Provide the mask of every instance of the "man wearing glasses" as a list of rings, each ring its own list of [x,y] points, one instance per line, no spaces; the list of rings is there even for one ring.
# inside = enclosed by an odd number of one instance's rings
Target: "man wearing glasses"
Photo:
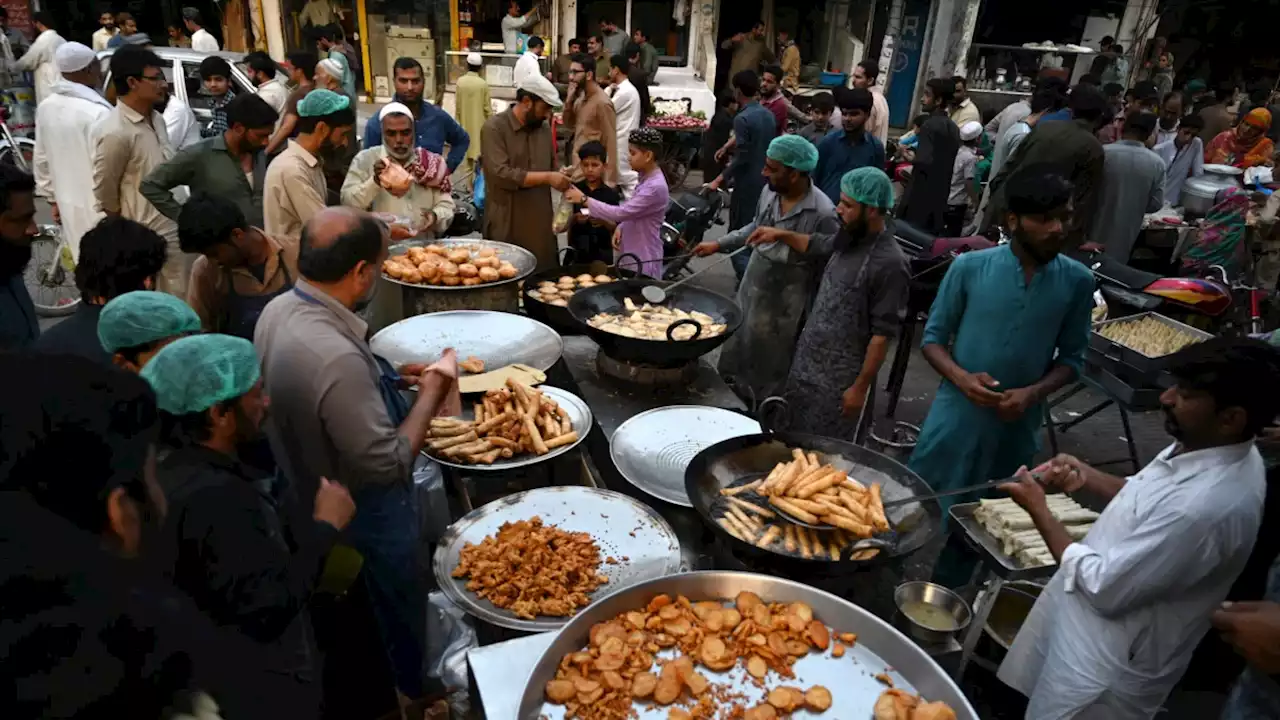
[[[564,113],[565,124],[573,129],[573,138],[570,165],[579,166],[578,149],[588,142],[597,141],[604,145],[608,159],[612,164],[606,176],[610,185],[616,184],[618,179],[616,153],[616,117],[613,105],[605,91],[600,87],[595,76],[595,64],[588,55],[579,54],[572,56],[569,74],[569,83]]]
[[[146,199],[140,191],[142,180],[174,154],[162,115],[156,110],[167,98],[167,82],[161,69],[167,64],[151,51],[138,46],[123,46],[112,55],[110,69],[117,100],[115,108],[100,121],[98,135],[93,154],[93,188],[96,209],[109,216],[121,216],[140,223],[164,237],[168,248],[166,261],[161,271],[158,289],[185,299],[189,265],[179,247],[177,225]]]

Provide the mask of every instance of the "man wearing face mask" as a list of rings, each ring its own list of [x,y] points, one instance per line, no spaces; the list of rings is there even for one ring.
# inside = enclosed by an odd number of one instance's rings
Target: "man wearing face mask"
[[[155,390],[166,454],[157,466],[157,477],[169,506],[154,559],[161,572],[219,626],[234,628],[258,645],[271,676],[286,680],[279,683],[281,692],[264,695],[263,702],[296,717],[318,717],[321,693],[317,652],[306,606],[318,583],[328,553],[357,510],[345,486],[322,478],[309,522],[293,526],[285,521],[275,499],[259,489],[260,475],[242,461],[260,436],[270,403],[263,389],[258,357],[250,340],[219,334],[203,334],[180,339],[161,350],[139,374]]]
[[[321,153],[346,147],[356,121],[355,113],[349,98],[329,90],[315,88],[298,103],[298,136],[288,141],[287,148],[270,163],[263,182],[263,227],[266,233],[282,241],[296,242],[308,221],[326,205],[327,194],[325,172],[320,161]]]
[[[800,424],[795,430],[857,441],[865,406],[870,411],[875,379],[906,312],[909,278],[907,263],[886,220],[894,199],[891,182],[880,167],[862,167],[846,173],[841,182],[840,201],[835,210],[843,226],[838,233],[784,234],[778,237],[803,257],[828,258],[808,318],[799,339],[782,395],[791,407],[805,408],[792,419]],[[752,242],[768,242],[771,234],[765,229],[752,238]]]
[[[297,514],[294,522],[304,522],[313,512],[311,500],[326,479],[348,487],[360,511],[347,531],[347,539],[364,558],[364,575],[399,691],[409,699],[422,696],[422,668],[425,633],[424,599],[417,566],[418,527],[410,481],[412,465],[422,448],[431,418],[436,415],[457,378],[456,357],[450,349],[434,366],[404,365],[397,373],[387,361],[374,355],[367,342],[368,324],[357,314],[371,304],[389,251],[386,227],[366,213],[339,206],[318,211],[302,230],[298,264],[300,277],[292,290],[271,301],[259,317],[254,344],[262,360],[264,388],[273,403],[266,429],[274,456],[289,485],[286,495]],[[419,389],[411,407],[399,391],[415,384]]]
[[[1041,417],[1040,402],[1078,376],[1088,342],[1094,278],[1085,265],[1060,254],[1066,244],[1072,188],[1055,166],[1031,166],[1010,177],[1005,225],[1013,236],[1012,243],[959,256],[945,275],[923,334],[923,355],[943,378],[909,464],[936,491],[946,491],[1010,476],[1036,454]],[[945,551],[939,562],[939,580],[953,587],[967,582],[971,568],[961,547],[954,556]],[[942,501],[945,508],[964,499],[948,498]]]
[[[263,222],[263,192],[267,167],[264,149],[273,131],[278,115],[266,102],[256,95],[246,93],[236,96],[226,107],[228,129],[217,136],[205,139],[189,148],[180,151],[172,158],[154,169],[141,183],[140,192],[163,214],[176,222],[182,207],[174,198],[172,189],[186,185],[192,194],[207,193],[227,198],[234,202],[254,226],[261,226]]]
[[[541,76],[525,78],[517,88],[517,101],[512,107],[486,121],[481,132],[481,156],[487,189],[484,237],[521,246],[535,253],[540,271],[557,265],[556,237],[552,230],[553,214],[550,187],[562,192],[571,187],[570,178],[557,170],[553,134],[547,122],[555,110],[563,106],[558,92],[549,80]]]
[[[1166,430],[1175,440],[1141,471],[1125,478],[1110,475],[1064,454],[1037,468],[1045,485],[1062,492],[1084,491],[1107,504],[1086,535],[1077,541],[1048,508],[1044,488],[1022,467],[1016,482],[1001,486],[1030,516],[1059,569],[1037,599],[999,670],[999,679],[1029,697],[1027,718],[1106,718],[1110,720],[1143,720],[1156,716],[1212,622],[1231,627],[1231,608],[1216,613],[1250,556],[1261,525],[1266,487],[1265,465],[1255,442],[1280,411],[1280,356],[1275,348],[1256,339],[1216,337],[1177,353],[1169,369],[1175,384],[1161,394]],[[1275,715],[1265,712],[1222,717],[1263,718]]]

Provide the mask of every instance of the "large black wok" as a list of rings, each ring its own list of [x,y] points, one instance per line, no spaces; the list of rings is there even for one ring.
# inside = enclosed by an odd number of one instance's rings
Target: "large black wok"
[[[616,279],[633,278],[637,276],[636,270],[627,268],[637,268],[640,263],[639,258],[631,253],[623,253],[612,266],[600,261],[564,264],[564,260],[573,260],[574,251],[570,246],[562,249],[560,266],[537,273],[525,278],[522,292],[525,312],[529,317],[550,326],[562,334],[580,334],[583,330],[581,324],[574,320],[566,307],[556,306],[531,297],[527,291],[537,288],[539,284],[545,281],[555,282],[562,276],[575,277],[582,274],[607,275]]]
[[[637,305],[646,304],[640,290],[649,284],[666,288],[673,283],[648,278],[623,280],[578,291],[571,299],[568,306],[569,312],[606,355],[615,359],[666,367],[680,366],[709,352],[724,343],[740,326],[744,314],[733,300],[711,291],[685,284],[669,292],[664,305],[688,312],[698,310],[727,325],[724,333],[711,337],[701,337],[701,327],[695,320],[681,320],[669,327],[667,340],[653,340],[630,338],[591,327],[587,321],[599,313],[627,314],[623,300],[629,298]],[[681,341],[670,339],[672,330],[681,325],[694,325],[698,333],[693,339]]]
[[[744,479],[766,476],[778,462],[790,462],[792,447],[818,453],[824,461],[840,468],[864,484],[880,482],[883,501],[933,494],[927,483],[907,467],[884,455],[843,440],[801,433],[767,432],[731,438],[701,450],[686,467],[685,480],[688,497],[706,525],[735,550],[754,557],[817,565],[832,565],[830,558],[820,556],[807,560],[796,554],[782,552],[780,542],[766,550],[737,539],[725,531],[716,520],[722,512],[716,505],[721,498],[720,490]],[[889,508],[886,512],[893,530],[876,537],[889,543],[890,548],[866,560],[850,560],[847,551],[840,565],[862,566],[909,554],[923,546],[942,530],[943,523],[941,506],[936,499]]]

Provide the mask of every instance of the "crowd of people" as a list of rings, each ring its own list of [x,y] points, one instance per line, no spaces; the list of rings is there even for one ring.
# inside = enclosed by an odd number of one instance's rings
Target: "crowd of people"
[[[48,55],[56,74],[37,110],[34,176],[0,164],[0,372],[11,381],[0,400],[1,637],[14,687],[12,717],[317,717],[326,699],[310,609],[318,586],[354,551],[395,686],[405,704],[424,695],[425,619],[417,499],[409,483],[430,425],[459,377],[454,353],[397,368],[370,350],[366,320],[392,240],[379,212],[407,219],[425,238],[447,233],[456,210],[451,181],[482,170],[487,188],[484,236],[529,248],[543,269],[558,264],[552,189],[573,209],[567,237],[582,261],[634,253],[644,274],[660,276],[668,184],[658,164],[662,134],[644,124],[657,56],[641,30],[628,36],[610,21],[544,75],[541,43],[528,41],[511,106],[495,113],[479,55],[468,56],[454,117],[424,98],[424,68],[408,57],[393,63],[394,101],[378,109],[358,143],[352,66],[330,25],[315,30],[316,51],[292,52],[280,66],[261,53],[244,60],[257,92],[235,93],[228,63],[213,55],[199,69],[215,113],[209,128],[173,122],[164,61],[103,15],[105,43],[125,35],[110,59],[110,97],[99,94],[102,68],[92,48],[63,40]],[[942,378],[909,466],[939,492],[1015,476],[1005,490],[1028,511],[1061,567],[1013,645],[999,677],[1029,698],[1028,717],[1152,718],[1212,624],[1252,663],[1233,693],[1231,713],[1276,706],[1280,607],[1272,603],[1219,606],[1247,561],[1263,519],[1264,469],[1256,444],[1280,411],[1277,352],[1260,341],[1213,339],[1179,356],[1162,399],[1172,444],[1144,470],[1124,480],[1062,455],[1030,473],[1046,398],[1080,376],[1088,341],[1094,277],[1068,253],[1084,247],[1126,256],[1143,214],[1206,163],[1268,164],[1270,115],[1260,106],[1219,131],[1222,97],[1187,115],[1203,99],[1136,85],[1121,108],[1109,88],[1049,80],[984,124],[960,77],[928,80],[914,129],[887,155],[887,110],[873,61],[859,64],[849,86],[816,97],[806,114],[791,103],[799,50],[780,35],[778,65],[759,26],[726,42],[733,51],[732,92],[720,100],[704,156],[708,189],[733,188],[727,234],[696,246],[697,255],[733,254],[743,324],[721,351],[720,372],[744,398],[786,397],[791,430],[859,441],[874,407],[876,378],[905,320],[912,280],[893,228],[901,220],[934,232],[972,225],[1002,228],[1010,243],[960,256],[946,272],[923,333],[923,356]],[[49,203],[70,244],[81,301],[70,317],[42,333],[21,276],[31,257],[38,198]],[[1047,509],[1044,490],[1090,491],[1109,503],[1087,538],[1075,541]],[[938,563],[938,581],[959,586],[973,568],[965,549],[948,546]],[[573,139],[559,156],[548,120],[561,108]],[[513,1],[503,30],[516,33],[530,21]],[[183,13],[193,41],[205,42],[199,16]],[[909,164],[900,194],[887,169]]]

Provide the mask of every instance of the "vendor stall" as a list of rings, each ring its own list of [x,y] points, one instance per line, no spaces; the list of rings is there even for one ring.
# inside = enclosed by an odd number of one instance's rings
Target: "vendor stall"
[[[1022,46],[976,43],[971,45],[966,65],[970,70],[967,79],[967,92],[981,112],[984,119],[992,118],[1005,107],[1019,100],[1030,98],[1036,80],[1043,76],[1056,74],[1065,80],[1069,80],[1076,57],[1094,54],[1094,50],[1079,45],[1046,43],[1028,43]]]

